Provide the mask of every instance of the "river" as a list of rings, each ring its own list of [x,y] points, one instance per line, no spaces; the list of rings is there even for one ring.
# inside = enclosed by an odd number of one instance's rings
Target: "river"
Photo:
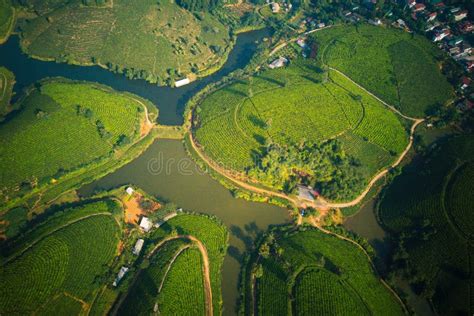
[[[288,212],[284,209],[269,204],[252,202],[234,198],[229,191],[206,173],[202,172],[187,154],[181,141],[173,140],[157,140],[138,158],[115,172],[95,182],[85,186],[79,190],[80,195],[85,196],[93,194],[94,190],[108,189],[127,184],[131,184],[141,188],[150,194],[157,196],[161,200],[174,202],[186,210],[201,212],[217,216],[229,228],[230,236],[229,241],[230,245],[228,253],[224,261],[222,279],[222,287],[225,315],[232,315],[239,295],[238,288],[238,279],[241,266],[240,259],[244,251],[251,247],[256,236],[266,230],[269,225],[282,224],[289,222]]]
[[[224,76],[237,69],[242,68],[248,63],[257,48],[257,42],[270,35],[270,29],[263,29],[244,33],[237,36],[236,42],[225,63],[221,69],[213,74],[195,81],[181,88],[161,87],[149,83],[144,80],[129,80],[125,76],[113,73],[98,66],[78,66],[62,63],[46,62],[30,58],[21,52],[18,36],[11,36],[7,42],[0,46],[0,66],[4,66],[13,72],[16,78],[15,90],[17,97],[24,88],[43,78],[59,76],[75,80],[94,81],[111,87],[119,91],[125,91],[133,93],[151,101],[159,108],[159,114],[158,123],[165,125],[181,125],[183,121],[183,113],[186,102],[198,91],[208,84],[219,80]]]
[[[81,189],[80,194],[84,196],[92,194],[94,190],[111,188],[124,184],[132,184],[165,201],[172,201],[187,210],[201,212],[214,215],[221,219],[229,229],[230,233],[228,255],[224,258],[222,287],[225,315],[234,314],[238,297],[238,279],[241,266],[240,261],[242,254],[252,246],[256,236],[267,229],[269,225],[289,223],[287,210],[267,204],[251,202],[233,198],[229,191],[208,175],[200,171],[187,155],[181,142],[174,140],[158,140],[137,159],[113,173]],[[17,36],[12,36],[5,45],[0,45],[0,66],[4,66],[15,73],[16,81],[14,89],[17,99],[24,88],[43,78],[59,76],[75,80],[92,81],[107,85],[119,91],[126,91],[136,94],[153,102],[159,109],[158,123],[165,125],[179,125],[183,123],[184,106],[191,96],[208,84],[217,81],[234,70],[245,66],[250,60],[257,48],[257,43],[270,35],[269,29],[264,29],[240,34],[223,67],[215,73],[181,88],[160,87],[142,80],[130,80],[122,75],[112,73],[98,66],[78,66],[61,63],[47,62],[33,59],[22,53]],[[157,163],[165,167],[157,173]],[[152,162],[154,168],[148,168]]]

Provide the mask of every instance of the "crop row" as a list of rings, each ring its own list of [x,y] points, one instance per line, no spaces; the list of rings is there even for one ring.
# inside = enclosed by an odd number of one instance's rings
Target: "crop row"
[[[58,293],[66,292],[85,300],[98,286],[95,282],[95,278],[104,274],[106,268],[115,254],[118,237],[118,228],[116,223],[110,216],[95,216],[72,224],[60,230],[45,238],[23,254],[5,265],[2,270],[3,285],[0,291],[0,306],[2,313],[31,313],[50,300]]]

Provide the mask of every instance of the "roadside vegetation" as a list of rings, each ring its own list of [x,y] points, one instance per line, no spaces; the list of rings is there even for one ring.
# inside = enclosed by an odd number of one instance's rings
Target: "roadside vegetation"
[[[444,106],[453,96],[453,90],[447,80],[442,74],[440,69],[443,65],[444,56],[441,51],[422,36],[412,35],[397,29],[371,26],[363,24],[354,26],[337,26],[315,33],[312,37],[317,44],[318,56],[324,63],[341,71],[386,102],[397,107],[403,114],[413,117],[424,117],[429,109],[440,104]]]
[[[228,233],[225,227],[215,219],[203,215],[183,213],[171,218],[151,233],[146,252],[147,256],[142,263],[136,279],[128,290],[126,298],[118,309],[119,314],[149,314],[154,311],[159,311],[163,314],[175,314],[179,315],[202,314],[211,310],[218,315],[222,310],[221,281],[221,270],[227,247]],[[206,285],[206,269],[204,265],[208,265],[210,284],[210,289]],[[209,296],[205,293],[209,290],[212,297],[211,307],[207,306]],[[208,257],[204,259],[201,244]]]
[[[233,44],[228,28],[207,11],[190,12],[173,2],[165,1],[141,0],[133,1],[115,0],[99,5],[92,2],[86,6],[80,0],[48,2],[28,0],[26,6],[30,11],[39,13],[38,17],[19,20],[22,49],[31,56],[41,59],[85,65],[96,64],[118,73],[122,73],[129,78],[144,79],[153,83],[173,85],[175,80],[188,77],[204,76],[218,70],[225,60]]]
[[[121,235],[121,228],[118,221],[121,215],[121,206],[110,200],[106,200],[69,208],[40,223],[36,227],[6,244],[2,249],[2,265],[1,272],[2,286],[0,290],[0,313],[5,314],[45,314],[58,313],[72,315],[87,313],[95,297],[103,285],[102,281],[106,279],[109,267],[117,253],[117,248]]]
[[[472,200],[474,161],[474,141],[471,134],[452,138],[435,145],[424,155],[405,167],[402,172],[384,192],[379,207],[379,216],[383,224],[396,238],[398,246],[393,256],[393,267],[394,275],[407,279],[417,294],[427,298],[433,302],[438,314],[468,314],[472,312],[473,304],[472,297],[469,293],[472,286],[472,259],[473,252],[472,243],[474,223],[474,212]]]
[[[408,142],[405,120],[340,74],[332,71],[324,72],[316,63],[297,59],[287,68],[265,71],[248,79],[240,80],[213,93],[195,108],[193,124],[195,138],[205,153],[213,160],[229,170],[235,171],[274,189],[292,193],[299,182],[311,185],[324,193],[326,197],[336,200],[348,199],[357,195],[376,172],[388,166],[405,148]],[[310,159],[319,155],[321,159]],[[335,168],[339,168],[340,172],[335,172]]]
[[[10,34],[13,30],[15,22],[15,10],[12,5],[11,0],[0,0],[0,45],[8,40]]]
[[[45,188],[58,186],[62,182],[72,181],[88,171],[105,164],[113,158],[117,159],[125,155],[150,130],[143,128],[149,125],[146,115],[147,102],[128,94],[118,93],[107,87],[95,84],[75,82],[61,79],[41,81],[31,88],[14,106],[19,109],[17,113],[0,125],[0,160],[1,204],[6,205],[25,195],[32,194]],[[156,112],[149,116],[156,116]]]
[[[403,310],[396,298],[382,283],[378,278],[366,254],[355,246],[347,241],[311,228],[301,228],[297,230],[287,227],[269,232],[259,246],[257,252],[253,255],[247,268],[245,294],[243,310],[248,314],[271,315],[286,315],[290,314],[307,315],[319,314],[330,315],[345,315],[349,314],[366,315],[380,314],[389,315],[403,315]]]
[[[11,107],[10,103],[13,92],[13,87],[15,83],[15,77],[13,73],[4,67],[0,67],[0,118],[10,112],[12,108]]]

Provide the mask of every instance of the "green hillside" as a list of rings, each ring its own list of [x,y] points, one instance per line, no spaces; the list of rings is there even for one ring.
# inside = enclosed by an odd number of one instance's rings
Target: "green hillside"
[[[374,174],[394,161],[407,145],[408,139],[405,127],[407,122],[391,110],[341,75],[331,71],[328,75],[309,62],[297,60],[286,69],[268,70],[245,81],[239,81],[223,88],[208,96],[195,110],[194,126],[196,139],[206,154],[215,161],[230,169],[258,178],[264,184],[279,189],[284,189],[286,178],[279,182],[272,179],[272,172],[267,170],[260,174],[249,171],[264,160],[269,144],[277,144],[281,147],[300,146],[299,152],[301,153],[301,143],[314,144],[335,141],[342,150],[344,157],[351,157],[358,162],[354,168],[363,179],[359,185],[346,189],[338,188],[330,198],[346,199],[356,195]],[[305,173],[313,173],[310,165],[302,168]],[[320,187],[328,187],[329,180]],[[331,164],[324,166],[331,171]]]
[[[313,229],[299,231],[275,233],[260,245],[256,261],[251,263],[252,271],[251,275],[256,277],[255,286],[256,294],[252,294],[250,290],[246,293],[246,309],[249,313],[252,305],[257,307],[259,315],[286,315],[290,314],[309,315],[403,315],[403,309],[391,292],[380,282],[373,270],[366,255],[354,245],[338,238]],[[258,301],[252,303],[252,296]]]
[[[119,315],[148,315],[157,309],[164,315],[201,315],[205,313],[206,300],[204,291],[203,258],[196,241],[185,238],[175,238],[178,236],[191,236],[201,243],[204,247],[209,259],[210,284],[212,293],[212,302],[214,314],[219,314],[222,310],[221,282],[222,278],[221,269],[226,251],[228,234],[226,228],[215,220],[206,216],[189,214],[182,214],[171,219],[151,233],[148,250],[156,249],[151,255],[143,269],[139,271],[138,277],[128,290],[128,294],[119,309]],[[162,244],[158,249],[154,247],[167,239],[171,239]]]
[[[318,56],[324,63],[341,71],[386,102],[397,107],[406,115],[414,117],[423,117],[428,108],[436,103],[445,104],[453,95],[453,90],[440,71],[440,65],[443,58],[442,52],[424,37],[410,34],[397,29],[364,25],[357,26],[341,26],[330,28],[316,33],[312,36],[318,44]]]
[[[127,77],[144,79],[154,83],[165,84],[189,74],[205,75],[217,70],[224,61],[232,45],[228,28],[212,15],[204,12],[194,14],[171,1],[134,0],[136,1],[115,0],[96,5],[92,0],[90,5],[83,5],[83,1],[78,0],[68,1],[40,1],[28,0],[27,5],[31,11],[39,12],[40,16],[29,21],[21,20],[21,44],[24,51],[37,58],[79,64],[98,64],[115,72],[124,73]]]
[[[384,225],[397,236],[399,246],[394,258],[394,268],[399,270],[411,282],[418,293],[432,299],[440,314],[469,314],[474,305],[473,297],[469,295],[469,289],[472,285],[472,238],[474,218],[474,211],[472,201],[472,175],[474,171],[474,140],[471,135],[454,138],[435,148],[424,158],[404,168],[402,175],[398,176],[386,191],[380,205],[380,217]]]
[[[94,298],[102,285],[96,282],[96,278],[102,277],[107,274],[108,268],[116,254],[118,243],[120,239],[120,227],[114,218],[115,214],[121,214],[119,205],[113,201],[89,203],[81,207],[71,208],[40,225],[35,229],[29,232],[15,243],[2,264],[0,275],[3,284],[0,290],[0,313],[5,315],[24,314],[36,314],[51,315],[51,313],[74,314],[87,313]]]
[[[47,184],[54,184],[58,179],[80,175],[89,168],[105,162],[115,154],[124,152],[140,138],[140,126],[144,121],[144,104],[141,100],[129,95],[117,93],[109,88],[93,84],[56,80],[39,83],[14,105],[21,109],[10,119],[0,125],[0,183],[2,183],[2,202]]]

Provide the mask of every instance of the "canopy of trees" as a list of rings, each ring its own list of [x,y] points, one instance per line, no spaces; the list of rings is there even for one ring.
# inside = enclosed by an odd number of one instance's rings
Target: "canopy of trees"
[[[352,196],[358,193],[364,184],[361,176],[357,170],[360,162],[345,153],[339,141],[335,140],[330,140],[322,143],[311,143],[303,142],[297,145],[293,145],[284,147],[274,143],[268,144],[260,157],[254,167],[248,170],[248,175],[257,179],[264,184],[289,193],[293,192],[296,188],[297,184],[311,185],[322,194],[331,199],[337,199],[344,196]]]

